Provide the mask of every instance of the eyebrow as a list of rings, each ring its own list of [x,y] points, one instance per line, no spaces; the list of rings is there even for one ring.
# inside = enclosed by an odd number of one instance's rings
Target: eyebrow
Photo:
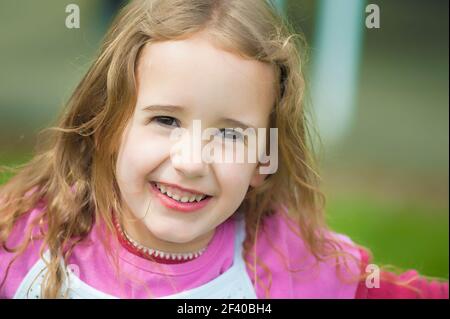
[[[165,111],[171,113],[179,112],[183,112],[185,108],[185,107],[180,106],[176,105],[162,105],[158,104],[156,105],[149,105],[142,108],[142,111]],[[245,123],[235,119],[229,118],[223,118],[219,121],[229,124],[233,127],[239,127],[243,129],[251,128],[255,130],[257,129],[251,125]]]
[[[150,105],[142,108],[142,111],[165,111],[173,113],[179,111],[183,111],[184,108],[180,106],[174,105]]]

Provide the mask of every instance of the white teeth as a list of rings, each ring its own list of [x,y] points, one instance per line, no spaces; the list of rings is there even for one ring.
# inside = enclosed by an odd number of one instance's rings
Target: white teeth
[[[202,199],[206,197],[206,195],[194,195],[190,196],[186,195],[181,196],[176,194],[174,194],[166,187],[157,183],[155,183],[157,187],[161,192],[162,193],[167,195],[167,196],[172,198],[176,200],[184,203],[188,202],[192,202],[196,201],[198,202],[202,200]]]
[[[182,202],[188,202],[188,200],[189,200],[187,196],[183,196],[180,200]]]

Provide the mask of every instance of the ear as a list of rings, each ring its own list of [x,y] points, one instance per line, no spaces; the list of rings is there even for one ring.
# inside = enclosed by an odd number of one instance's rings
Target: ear
[[[268,175],[266,174],[261,174],[260,171],[260,165],[258,165],[255,169],[255,170],[252,177],[251,176],[250,185],[255,188],[259,186],[263,183],[265,179]]]

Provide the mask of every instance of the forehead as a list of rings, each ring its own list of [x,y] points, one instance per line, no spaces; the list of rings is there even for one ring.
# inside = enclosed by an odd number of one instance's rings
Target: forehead
[[[158,42],[145,45],[141,54],[137,69],[138,91],[138,98],[137,105],[142,107],[147,105],[160,104],[166,104],[186,106],[193,112],[203,115],[222,115],[228,117],[237,117],[251,121],[256,125],[264,126],[275,99],[274,81],[275,75],[273,66],[259,61],[245,59],[216,47],[204,36],[196,36],[183,40]]]

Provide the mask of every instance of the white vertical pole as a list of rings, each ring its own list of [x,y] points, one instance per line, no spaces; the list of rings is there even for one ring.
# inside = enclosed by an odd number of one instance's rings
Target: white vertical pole
[[[280,14],[285,14],[286,4],[286,0],[274,0],[274,3]]]
[[[362,44],[362,38],[364,27],[364,0],[320,0],[317,24],[317,32],[315,36],[315,44],[313,50],[313,60],[311,94],[314,112],[316,116],[318,128],[324,144],[335,143],[344,136],[347,130],[351,127],[355,111],[355,97],[357,88],[358,74]]]

